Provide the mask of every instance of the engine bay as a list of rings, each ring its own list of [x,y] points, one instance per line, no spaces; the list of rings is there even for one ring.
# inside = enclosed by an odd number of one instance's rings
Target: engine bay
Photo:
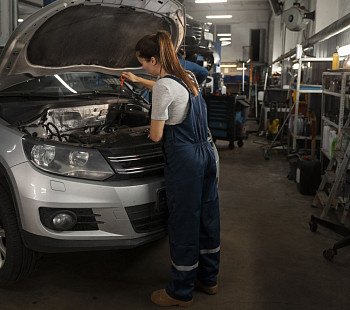
[[[118,103],[98,104],[93,104],[81,106],[76,106],[60,108],[49,108],[38,118],[26,125],[19,126],[20,130],[36,138],[58,141],[65,143],[84,145],[90,145],[108,147],[128,144],[133,143],[136,137],[143,139],[149,134],[148,126],[150,121],[147,109],[135,103],[117,102]]]

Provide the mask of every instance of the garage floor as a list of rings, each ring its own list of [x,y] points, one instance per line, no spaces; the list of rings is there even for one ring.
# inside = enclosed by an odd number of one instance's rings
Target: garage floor
[[[333,263],[327,262],[322,256],[322,251],[330,247],[339,237],[335,234],[321,228],[315,234],[309,230],[308,219],[313,210],[309,207],[313,197],[299,194],[295,184],[287,179],[288,163],[283,155],[274,150],[269,161],[264,161],[261,145],[267,140],[251,134],[243,147],[229,150],[225,141],[217,141],[220,155],[220,184],[219,189],[221,208],[221,271],[219,277],[220,292],[213,297],[196,291],[194,297],[195,303],[192,309],[277,310],[303,309],[308,310],[350,310],[349,286],[350,282],[350,247],[339,251]],[[170,267],[167,238],[141,248],[127,251],[111,251],[61,254],[44,254],[38,268],[31,278],[5,290],[0,290],[0,310],[22,309],[29,310],[78,310],[117,309],[126,310],[159,309],[151,303],[149,298],[152,291],[164,287],[168,279]]]

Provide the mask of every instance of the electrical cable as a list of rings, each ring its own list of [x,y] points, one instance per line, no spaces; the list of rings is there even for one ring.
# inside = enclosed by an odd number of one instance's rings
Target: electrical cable
[[[52,122],[48,122],[46,125],[46,127],[50,132],[52,135],[53,133],[49,128],[49,126],[51,126],[55,129],[57,134],[55,135],[58,137],[59,141],[62,141],[62,138],[60,134],[59,130]]]

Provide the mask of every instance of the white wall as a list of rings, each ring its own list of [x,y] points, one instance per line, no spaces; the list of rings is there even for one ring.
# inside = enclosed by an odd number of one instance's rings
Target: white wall
[[[229,46],[225,46],[221,48],[221,62],[234,62],[238,60],[242,60],[243,55],[243,51],[242,46],[250,46],[250,29],[265,29],[267,33],[268,22],[262,22],[258,23],[251,22],[253,23],[249,23],[231,24],[231,35],[232,33],[231,40],[232,44]],[[266,48],[266,43],[265,46]]]
[[[340,14],[339,7],[339,3],[342,2],[342,7],[344,4],[344,2],[348,2],[350,1],[338,0],[317,0],[316,5],[316,14],[315,29],[315,33],[319,32],[320,31],[337,20],[338,19]]]
[[[350,0],[338,0],[338,9],[339,7],[338,14],[338,18],[340,18],[350,13]]]
[[[270,46],[269,47],[271,51],[272,49],[272,59],[270,60],[274,60],[279,57],[282,53],[282,38],[283,38],[282,34],[284,27],[282,22],[281,21],[281,16],[273,16],[272,19],[272,23],[270,29],[270,35],[272,39],[273,40],[269,42]]]

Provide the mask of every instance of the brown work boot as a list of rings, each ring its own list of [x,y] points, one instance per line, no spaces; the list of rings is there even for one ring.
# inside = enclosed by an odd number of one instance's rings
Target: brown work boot
[[[193,300],[187,301],[183,301],[175,299],[168,295],[165,289],[161,289],[161,290],[154,291],[151,296],[151,301],[155,304],[162,307],[173,306],[185,307],[189,307],[193,305]]]
[[[195,288],[196,288],[209,295],[215,295],[218,291],[218,286],[217,284],[213,286],[207,286],[202,283],[198,280],[196,278],[195,283]]]

